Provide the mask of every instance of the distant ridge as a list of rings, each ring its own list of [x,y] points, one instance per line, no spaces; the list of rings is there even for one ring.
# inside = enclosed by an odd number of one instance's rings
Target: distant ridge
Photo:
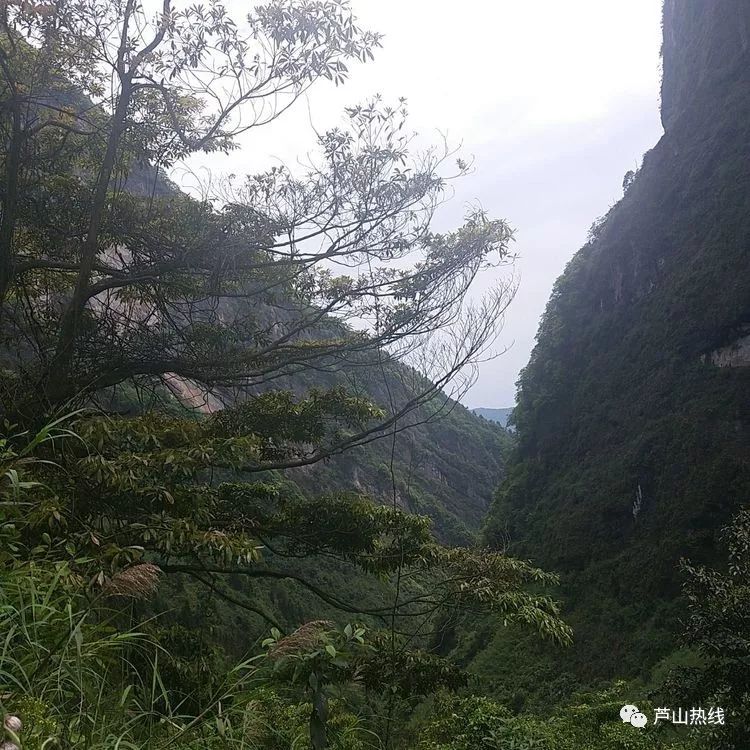
[[[500,424],[504,428],[508,428],[508,420],[513,410],[513,407],[499,408],[485,408],[482,407],[478,408],[472,409],[473,413],[486,419]]]

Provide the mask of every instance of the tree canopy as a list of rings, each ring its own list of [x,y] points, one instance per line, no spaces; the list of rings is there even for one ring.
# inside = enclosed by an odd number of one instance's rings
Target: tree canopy
[[[0,417],[4,418],[0,458],[0,563],[12,656],[0,658],[0,702],[15,711],[30,701],[58,718],[29,729],[36,741],[95,746],[98,718],[73,710],[98,695],[122,737],[136,743],[128,695],[168,725],[158,731],[151,722],[140,738],[158,748],[185,739],[211,715],[220,737],[231,732],[227,704],[246,710],[259,696],[247,687],[268,669],[312,704],[305,730],[313,748],[326,747],[338,692],[353,682],[366,688],[389,747],[395,715],[435,688],[465,684],[463,673],[424,648],[450,619],[466,612],[494,612],[562,644],[571,639],[556,602],[543,591],[557,579],[525,561],[473,547],[446,547],[435,541],[428,518],[407,514],[400,503],[391,459],[392,495],[372,498],[351,489],[303,494],[284,474],[387,436],[394,452],[397,433],[438,417],[470,383],[475,365],[489,352],[501,316],[514,291],[512,276],[476,303],[468,295],[475,277],[486,266],[512,262],[508,224],[473,209],[454,231],[436,234],[431,223],[453,180],[471,169],[447,144],[415,154],[403,99],[391,108],[378,97],[345,111],[345,125],[317,134],[317,151],[297,173],[278,167],[199,195],[185,195],[168,179],[169,171],[196,152],[232,151],[243,132],[270,124],[320,79],[343,84],[350,64],[372,59],[381,37],[360,28],[345,0],[272,0],[240,16],[216,1],[200,5],[166,1],[158,8],[132,0],[59,0],[0,4],[0,192]],[[150,602],[158,589],[183,580],[273,628],[265,656],[256,653],[224,678],[219,644],[190,632],[185,621],[158,628]],[[274,610],[253,599],[246,581],[285,582],[360,624],[313,620],[290,632]],[[352,579],[375,578],[389,593],[372,601],[319,584],[311,573],[324,563]],[[366,370],[382,379],[381,399],[363,390],[356,374]],[[40,617],[38,597],[49,604]]]
[[[468,171],[459,158],[453,175],[446,174],[449,147],[411,154],[404,102],[389,108],[377,98],[347,110],[345,126],[318,134],[318,152],[298,175],[277,167],[196,199],[181,194],[163,179],[163,172],[196,151],[232,150],[243,131],[269,124],[319,79],[345,80],[348,62],[369,59],[381,38],[358,27],[346,2],[270,2],[240,20],[218,3],[178,9],[169,1],[154,15],[139,3],[70,0],[54,4],[4,4],[2,12],[2,85],[5,91],[0,286],[5,357],[13,360],[16,377],[3,379],[4,405],[27,411],[72,402],[128,381],[144,385],[173,381],[194,383],[223,400],[305,370],[337,372],[387,359],[407,361],[431,381],[410,379],[410,397],[392,407],[389,419],[406,414],[484,356],[512,292],[512,282],[503,283],[478,304],[467,302],[468,289],[481,267],[510,260],[508,224],[473,210],[462,227],[441,236],[429,228],[434,211],[445,197],[449,179]]]

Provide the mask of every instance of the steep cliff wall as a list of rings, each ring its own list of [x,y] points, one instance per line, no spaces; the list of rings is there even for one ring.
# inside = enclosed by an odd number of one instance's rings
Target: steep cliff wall
[[[744,77],[741,68],[747,66],[750,52],[750,5],[744,0],[665,0],[663,14],[664,35],[663,48],[662,121],[666,131],[670,131],[680,117],[690,113],[693,107],[709,105],[717,102],[719,96],[736,87],[738,80]]]
[[[570,658],[575,670],[595,677],[646,669],[674,643],[668,636],[677,626],[678,560],[685,555],[701,561],[712,557],[717,532],[739,505],[750,500],[750,369],[744,356],[750,312],[750,4],[745,0],[666,0],[664,11],[662,112],[666,135],[646,157],[634,182],[558,279],[538,332],[537,345],[521,377],[515,415],[519,438],[518,452],[493,506],[487,533],[492,544],[511,539],[511,548],[563,574],[578,643]]]

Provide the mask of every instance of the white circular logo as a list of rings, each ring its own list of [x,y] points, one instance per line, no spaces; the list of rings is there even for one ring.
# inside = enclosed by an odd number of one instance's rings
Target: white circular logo
[[[646,715],[640,712],[636,712],[631,716],[630,721],[633,726],[638,728],[642,728],[646,725],[648,721]]]
[[[638,713],[638,709],[635,705],[627,704],[621,708],[620,712],[620,716],[624,724],[625,723],[630,723],[631,718],[634,714]]]

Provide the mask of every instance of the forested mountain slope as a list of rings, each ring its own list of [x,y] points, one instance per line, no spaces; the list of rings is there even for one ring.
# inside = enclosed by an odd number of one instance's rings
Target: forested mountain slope
[[[327,491],[353,489],[378,499],[391,500],[395,491],[398,506],[410,512],[430,516],[437,536],[456,545],[469,543],[485,517],[492,497],[493,490],[502,477],[503,465],[512,445],[510,437],[499,426],[477,417],[460,404],[449,402],[433,419],[411,427],[393,437],[387,437],[336,457],[326,463],[290,472],[290,476],[308,491]]]
[[[666,134],[644,160],[621,201],[593,228],[589,242],[575,255],[556,284],[539,329],[536,346],[520,380],[514,420],[519,434],[517,452],[491,512],[486,535],[492,544],[511,543],[511,550],[563,574],[576,643],[572,656],[577,672],[591,678],[635,673],[652,665],[668,647],[663,635],[680,627],[674,609],[680,579],[677,570],[679,558],[712,559],[718,530],[750,495],[750,372],[748,350],[750,323],[750,5],[744,0],[667,0],[664,7],[662,118]]]
[[[296,482],[305,493],[315,494],[345,490],[360,492],[380,502],[392,503],[395,494],[397,505],[410,512],[431,517],[436,535],[445,541],[457,544],[471,543],[486,517],[494,491],[502,477],[504,464],[512,448],[512,437],[500,425],[480,417],[443,393],[438,393],[434,399],[396,426],[396,431],[320,463],[289,470],[287,475]],[[323,373],[278,380],[275,386],[303,392],[311,388],[325,388],[345,384],[388,411],[390,393],[409,390],[408,368],[392,365],[383,371],[374,364],[360,369],[345,380]],[[187,385],[174,383],[177,399],[202,412],[220,408],[221,403]],[[119,408],[139,410],[138,403],[119,401]],[[233,403],[226,393],[223,401]]]

